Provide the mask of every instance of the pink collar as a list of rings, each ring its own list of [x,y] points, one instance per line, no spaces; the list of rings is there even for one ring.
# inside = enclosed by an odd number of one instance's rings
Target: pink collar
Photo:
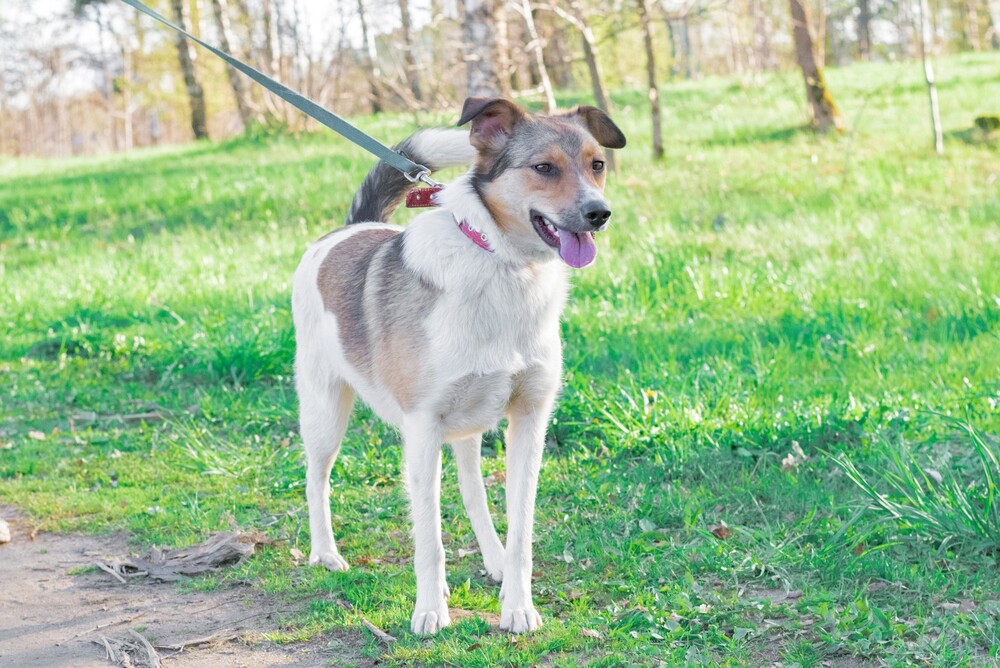
[[[434,186],[427,188],[417,188],[410,191],[406,198],[406,207],[411,208],[423,208],[437,206],[434,195],[441,190],[444,186]],[[490,253],[494,252],[485,233],[475,229],[464,219],[459,220],[456,216],[455,220],[461,232],[478,246]]]

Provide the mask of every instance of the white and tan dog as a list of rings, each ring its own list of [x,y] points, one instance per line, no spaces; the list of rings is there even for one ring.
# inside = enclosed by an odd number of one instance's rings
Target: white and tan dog
[[[420,131],[396,147],[412,159],[433,169],[474,163],[472,169],[435,196],[440,208],[423,213],[404,229],[385,222],[412,184],[383,163],[373,168],[353,201],[346,226],[331,233],[307,250],[294,277],[293,308],[297,344],[296,373],[302,435],[307,457],[307,490],[312,544],[310,562],[335,570],[348,569],[330,530],[329,479],[357,394],[402,435],[406,478],[413,519],[417,592],[411,627],[414,633],[433,633],[450,624],[440,512],[441,447],[450,443],[457,463],[460,490],[489,574],[502,583],[501,628],[515,632],[531,631],[542,624],[531,595],[533,508],[546,429],[561,382],[560,318],[568,288],[566,268],[589,265],[596,255],[594,232],[604,228],[611,213],[603,194],[606,161],[601,147],[623,148],[626,137],[602,111],[584,106],[559,116],[532,116],[505,99],[469,98],[458,125],[471,122],[471,132],[439,129]],[[503,546],[493,526],[480,468],[481,435],[506,417],[507,542]]]

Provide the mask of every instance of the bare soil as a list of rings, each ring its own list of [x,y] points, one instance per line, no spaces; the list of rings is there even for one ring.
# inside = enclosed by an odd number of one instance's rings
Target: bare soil
[[[210,592],[181,592],[176,585],[151,582],[136,577],[122,585],[109,574],[91,569],[95,561],[126,556],[129,552],[124,534],[99,537],[76,535],[32,534],[32,527],[12,510],[0,506],[0,515],[11,524],[12,541],[0,546],[0,667],[19,668],[49,667],[104,668],[114,664],[108,660],[100,638],[121,639],[131,630],[137,631],[157,646],[177,646],[218,633],[219,641],[175,651],[159,649],[164,668],[299,666],[372,666],[372,661],[359,653],[364,641],[362,634],[326,635],[298,645],[280,645],[264,640],[260,634],[277,629],[283,606],[277,601],[241,586]]]

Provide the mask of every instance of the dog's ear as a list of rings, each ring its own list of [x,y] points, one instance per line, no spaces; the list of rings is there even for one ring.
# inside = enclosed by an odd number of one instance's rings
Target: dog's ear
[[[623,148],[626,144],[626,139],[623,133],[605,112],[593,106],[580,105],[573,112],[586,127],[600,145],[607,148],[618,149]]]
[[[470,143],[479,150],[488,149],[496,150],[503,146],[516,124],[527,117],[527,113],[515,103],[503,98],[469,97],[465,101],[461,115],[457,125],[461,126],[471,121]]]

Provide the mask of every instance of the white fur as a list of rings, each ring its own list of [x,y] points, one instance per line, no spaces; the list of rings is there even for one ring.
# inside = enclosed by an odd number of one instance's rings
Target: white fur
[[[330,525],[329,479],[356,393],[382,418],[400,429],[404,443],[405,478],[411,501],[414,535],[417,596],[410,627],[416,633],[433,633],[449,624],[440,513],[441,444],[451,442],[457,463],[460,490],[490,576],[503,580],[501,627],[519,633],[539,628],[541,620],[534,608],[530,589],[535,496],[545,432],[561,379],[559,319],[567,294],[566,269],[549,249],[539,250],[540,261],[509,245],[471,188],[466,175],[437,195],[441,208],[423,213],[405,229],[405,264],[442,292],[422,324],[428,345],[421,355],[422,368],[428,369],[412,409],[404,411],[388,389],[373,383],[348,362],[341,348],[336,317],[325,309],[317,285],[317,271],[330,249],[361,230],[392,225],[361,224],[326,238],[307,251],[295,275],[293,306],[297,341],[296,378],[301,407],[301,425],[308,461],[307,485],[312,543],[310,562],[338,571],[349,567],[336,548]],[[479,463],[480,436],[507,416],[507,544],[501,545],[490,516]],[[486,233],[494,254],[478,248],[458,230],[456,216]],[[463,391],[455,402],[456,383],[464,378]],[[455,149],[453,157],[472,155]]]

